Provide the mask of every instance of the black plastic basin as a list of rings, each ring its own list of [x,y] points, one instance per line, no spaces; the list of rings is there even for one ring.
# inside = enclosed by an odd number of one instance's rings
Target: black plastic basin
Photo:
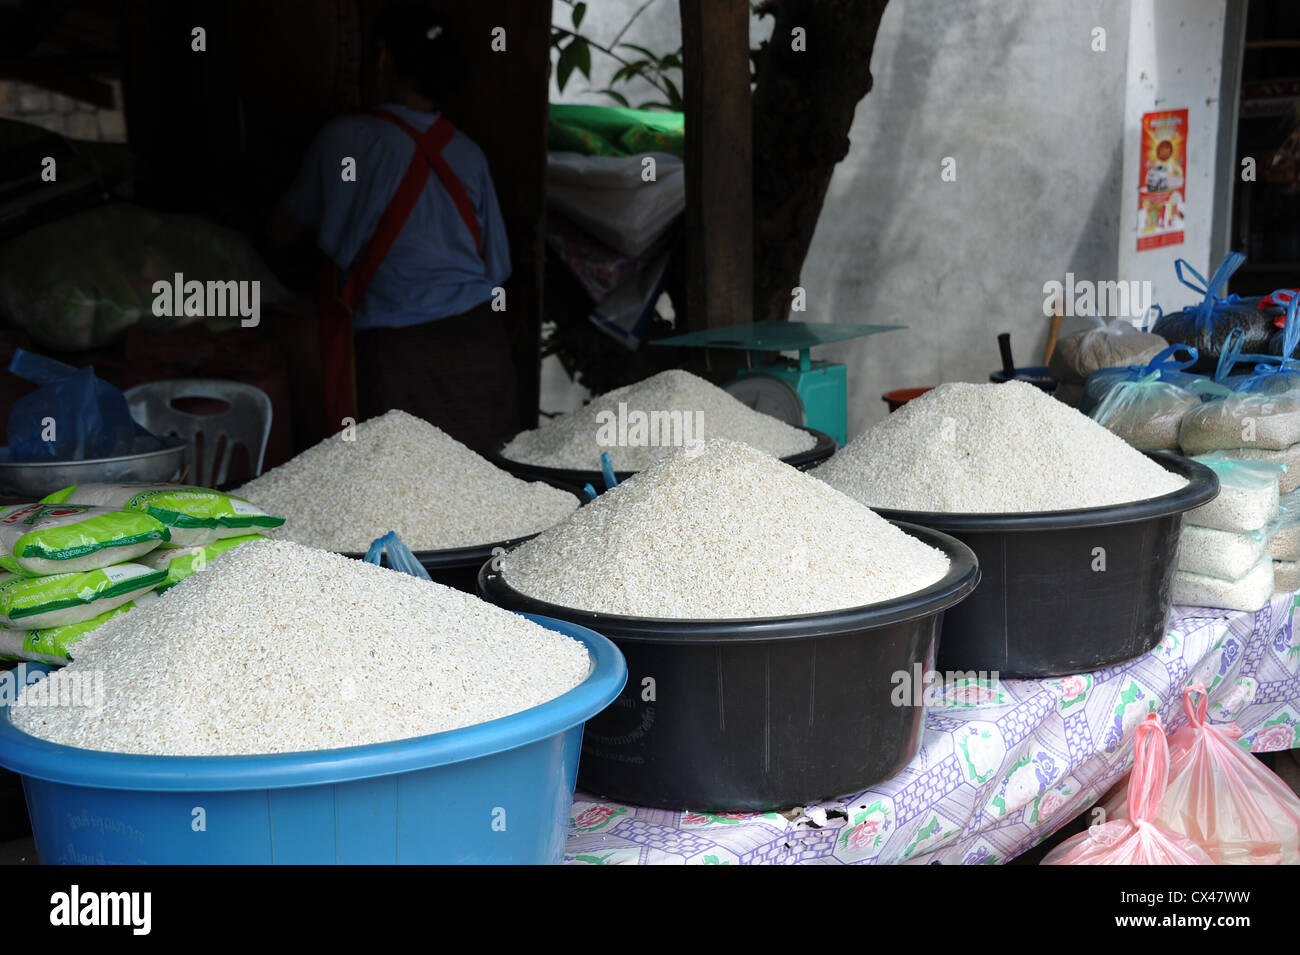
[[[1076,674],[1130,660],[1151,650],[1163,638],[1172,601],[1172,582],[1183,513],[1215,498],[1219,479],[1209,467],[1168,453],[1154,452],[1147,456],[1190,481],[1178,491],[1148,500],[1100,508],[1016,514],[958,514],[875,509],[882,516],[942,530],[967,544],[978,557],[982,580],[973,595],[945,617],[937,669],[998,671],[1002,676],[1031,678]]]
[[[923,706],[895,705],[896,675],[933,670],[941,616],[975,589],[980,573],[973,552],[951,536],[902,523],[901,529],[946,553],[952,564],[940,582],[903,598],[859,608],[790,617],[725,620],[650,619],[579,611],[528,598],[511,588],[489,562],[479,573],[479,591],[490,602],[511,610],[547,614],[592,628],[617,644],[629,664],[628,684],[613,705],[587,722],[579,771],[580,790],[631,804],[669,809],[760,810],[791,806],[859,791],[900,771],[915,756],[923,729]]]
[[[594,470],[559,469],[529,464],[505,457],[503,451],[508,441],[498,442],[485,456],[490,462],[523,480],[544,482],[560,489],[575,493],[582,499],[582,488],[589,483],[599,492],[605,489],[603,474],[598,468]],[[824,462],[837,450],[836,441],[829,435],[816,429],[800,428],[814,436],[816,440],[814,447],[807,451],[781,458],[786,463],[803,472]],[[620,483],[634,475],[635,471],[615,471],[615,478]]]

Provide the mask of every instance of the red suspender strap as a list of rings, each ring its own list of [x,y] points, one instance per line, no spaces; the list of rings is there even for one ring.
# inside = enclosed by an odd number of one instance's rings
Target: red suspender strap
[[[385,119],[405,130],[417,143],[418,149],[422,152],[428,163],[437,173],[441,182],[456,206],[460,216],[474,238],[477,251],[481,258],[483,254],[480,228],[470,197],[461,182],[442,155],[442,151],[456,133],[455,127],[441,115],[425,134],[421,134],[399,117],[384,111],[376,111],[372,114]]]
[[[353,352],[351,317],[427,184],[431,168],[435,171],[473,237],[480,258],[483,254],[480,228],[470,198],[459,179],[440,153],[455,135],[455,127],[441,115],[423,135],[399,117],[384,111],[371,113],[400,127],[417,142],[417,150],[373,234],[363,249],[340,294],[336,268],[327,260],[321,276],[321,337],[322,361],[327,380],[324,409],[328,434],[341,426],[343,417],[356,415],[355,366]],[[330,380],[343,387],[329,388]]]
[[[470,197],[461,182],[442,155],[442,151],[453,137],[456,131],[454,126],[441,115],[425,134],[421,134],[394,114],[378,111],[374,114],[397,124],[416,140],[418,148],[423,154],[429,165],[435,170],[475,241],[476,249],[481,258],[483,253],[480,229]]]
[[[435,170],[474,238],[478,254],[482,255],[481,233],[471,200],[459,179],[440,153],[455,134],[454,124],[440,116],[423,135],[399,117],[384,111],[375,111],[372,115],[389,121],[406,131],[417,142],[417,152],[378,224],[374,234],[360,256],[343,292],[343,299],[350,309],[355,309],[428,182],[430,168]]]

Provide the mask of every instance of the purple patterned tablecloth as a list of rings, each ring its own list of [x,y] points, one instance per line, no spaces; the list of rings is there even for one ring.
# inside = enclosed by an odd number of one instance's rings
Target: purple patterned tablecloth
[[[1180,692],[1197,681],[1209,688],[1211,721],[1236,722],[1243,732],[1242,743],[1257,752],[1300,747],[1300,641],[1292,622],[1300,597],[1278,593],[1269,606],[1254,614],[1176,606],[1165,639],[1149,654],[1119,666],[1070,677],[1041,680],[966,681],[962,686],[944,686],[943,703],[928,710],[921,748],[909,766],[893,778],[848,798],[778,813],[717,813],[656,810],[600,801],[579,793],[573,804],[565,862],[575,864],[996,864],[1015,858],[1092,805],[1130,770],[1134,729],[1148,712],[1158,711],[1170,731],[1185,722]]]

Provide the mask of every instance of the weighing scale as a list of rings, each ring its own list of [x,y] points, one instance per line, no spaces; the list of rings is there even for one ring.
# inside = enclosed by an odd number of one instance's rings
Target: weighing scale
[[[847,380],[845,364],[811,360],[811,348],[907,327],[899,325],[861,325],[775,321],[767,321],[711,329],[651,341],[650,345],[741,350],[746,352],[747,368],[722,387],[750,408],[797,426],[813,428],[829,434],[841,446],[847,442]],[[783,357],[772,363],[755,365],[752,353],[798,351],[798,359]]]

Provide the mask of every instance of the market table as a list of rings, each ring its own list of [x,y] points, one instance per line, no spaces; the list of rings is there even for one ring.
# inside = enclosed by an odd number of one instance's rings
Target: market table
[[[1300,596],[1277,593],[1269,605],[1255,614],[1175,606],[1164,641],[1147,655],[1124,664],[1076,676],[1038,680],[971,680],[944,685],[942,701],[928,711],[920,750],[909,766],[896,776],[852,797],[778,813],[714,813],[650,809],[597,800],[578,792],[574,800],[565,861],[571,864],[992,864],[1005,862],[1029,849],[1098,801],[1131,768],[1133,730],[1148,712],[1157,710],[1170,730],[1186,722],[1180,692],[1197,681],[1209,688],[1211,722],[1236,722],[1254,752],[1300,747],[1300,641],[1292,625]]]

